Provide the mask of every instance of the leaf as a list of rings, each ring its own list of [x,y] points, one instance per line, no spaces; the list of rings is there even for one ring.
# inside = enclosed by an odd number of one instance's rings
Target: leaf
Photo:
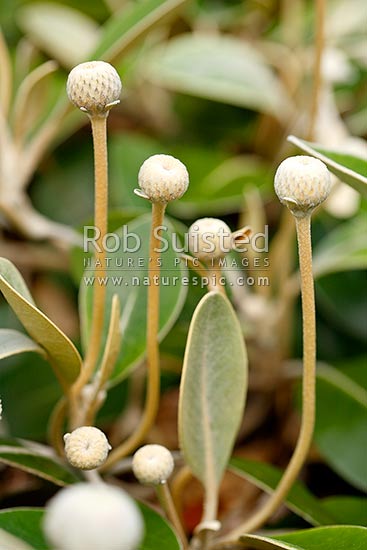
[[[44,537],[42,526],[45,510],[40,508],[13,508],[0,511],[0,528],[26,542],[35,550],[49,550],[49,547]],[[155,511],[142,503],[136,502],[142,513],[145,526],[145,534],[144,539],[138,550],[158,550],[181,550],[181,547],[172,529],[165,519]]]
[[[190,325],[184,361],[179,402],[179,441],[186,461],[192,471],[202,482],[206,490],[207,494],[217,489],[231,452],[243,413],[247,388],[247,357],[242,332],[236,316],[228,299],[219,292],[210,292],[201,300],[196,309]]]
[[[322,239],[314,249],[313,262],[314,277],[320,277],[333,272],[367,268],[367,245],[362,237],[367,228],[365,216],[361,214],[350,221],[339,225]]]
[[[341,371],[327,365],[318,368],[317,383],[317,414],[314,438],[320,453],[334,470],[351,484],[363,490],[366,488],[367,470],[367,463],[365,459],[365,436],[367,429],[367,392],[364,388]],[[360,368],[364,369],[365,365],[361,364]]]
[[[137,3],[132,3],[129,7],[122,10],[115,16],[108,20],[103,29],[101,38],[96,49],[91,56],[96,59],[102,58],[112,62],[140,39],[156,25],[169,16],[178,8],[182,6],[186,0],[144,0]]]
[[[289,136],[287,140],[308,154],[317,158],[326,164],[330,171],[334,173],[340,180],[348,184],[365,196],[367,196],[367,159],[362,158],[348,153],[344,153],[340,151],[326,149],[320,145],[302,140],[294,136]]]
[[[121,245],[116,252],[107,253],[107,257],[111,259],[107,274],[109,278],[107,284],[107,303],[103,336],[103,346],[106,339],[112,299],[113,294],[117,294],[120,300],[121,308],[120,328],[122,336],[122,343],[120,351],[110,382],[111,386],[123,379],[136,364],[143,359],[146,351],[146,313],[149,258],[149,239],[151,220],[151,216],[144,215],[117,231]],[[159,339],[163,338],[174,324],[184,304],[187,288],[183,281],[186,276],[186,269],[179,260],[179,255],[173,249],[172,244],[169,244],[167,251],[162,253],[162,264],[161,269],[162,281],[167,281],[161,286],[160,299],[160,328]],[[89,340],[94,269],[92,264],[85,272],[81,282],[79,299],[82,336],[84,344]],[[165,219],[167,229],[162,236],[170,243],[172,231],[170,223]],[[139,243],[137,251],[128,252],[128,247],[134,248],[134,237],[127,238],[128,233],[135,235]],[[97,279],[94,284],[99,284]]]
[[[327,512],[319,501],[300,481],[296,481],[286,498],[285,503],[289,509],[313,525],[329,525],[336,522],[336,518],[332,514]],[[230,460],[230,468],[237,474],[252,482],[263,490],[270,494],[275,490],[283,474],[281,470],[269,464],[252,460],[235,457]],[[339,523],[346,523],[343,520]]]
[[[15,313],[32,338],[45,349],[49,356],[51,363],[62,386],[66,389],[71,385],[78,376],[81,364],[81,359],[78,352],[73,344],[65,334],[47,317],[36,307],[24,282],[20,274],[13,264],[4,258],[0,258],[0,290]]]
[[[363,497],[349,496],[331,496],[333,497],[328,497],[322,500],[323,507],[336,518],[338,519],[338,523],[355,525],[366,526],[367,522],[367,498]]]
[[[38,445],[30,441],[12,438],[0,437],[0,462],[10,465],[47,480],[57,485],[62,486],[79,481],[79,478],[65,465],[57,458],[53,454],[50,448]]]
[[[249,548],[257,550],[275,550],[279,549],[290,550],[365,550],[367,543],[367,529],[363,527],[353,526],[329,526],[290,533],[275,537],[269,537],[253,535],[248,535],[242,536],[240,540],[248,544]]]
[[[42,521],[44,513],[44,509],[32,508],[13,508],[9,509],[0,510],[0,529],[1,529],[21,539],[30,545],[34,550],[48,550],[49,547],[44,537],[42,529]]]
[[[283,89],[281,84],[258,51],[242,39],[225,35],[211,35],[197,32],[184,34],[172,39],[163,46],[157,46],[142,64],[141,68],[142,74],[156,84],[177,92],[184,93],[247,108],[269,113],[280,119],[284,119],[290,111],[286,93]]]
[[[151,508],[141,503],[137,502],[138,505],[143,515],[145,527],[145,536],[143,541],[139,547],[139,550],[164,550],[181,550],[181,546],[176,537],[175,533],[165,519]]]
[[[22,30],[32,38],[36,44],[52,58],[56,59],[65,67],[69,69],[88,58],[96,46],[99,38],[99,31],[97,23],[92,19],[80,11],[68,6],[56,3],[42,2],[36,2],[23,6],[17,10],[17,20]]]
[[[18,331],[11,329],[0,329],[0,360],[6,357],[22,353],[29,352],[35,352],[41,355],[45,356],[45,351],[32,340],[24,334]]]

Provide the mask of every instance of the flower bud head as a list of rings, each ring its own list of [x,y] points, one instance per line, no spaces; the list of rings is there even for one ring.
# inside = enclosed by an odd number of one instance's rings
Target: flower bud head
[[[189,229],[188,238],[189,249],[192,255],[205,262],[222,257],[232,248],[232,232],[226,223],[221,220],[213,218],[202,218],[194,222]]]
[[[159,154],[150,157],[142,164],[138,176],[139,185],[146,198],[153,202],[167,203],[181,197],[187,190],[189,183],[189,176],[185,165],[177,159],[169,155]]]
[[[89,426],[76,428],[72,433],[64,434],[65,450],[66,458],[71,465],[82,470],[89,470],[97,468],[103,464],[107,457],[108,453],[111,448],[105,435],[102,431],[97,428]]]
[[[69,74],[67,82],[67,93],[70,100],[75,106],[91,115],[96,115],[105,116],[113,105],[118,104],[122,87],[120,78],[117,72],[113,66],[103,61],[90,61],[82,63],[73,68]]]
[[[102,483],[80,483],[61,489],[47,504],[43,525],[45,534],[52,547],[59,550],[138,550],[143,536],[144,528],[141,514],[135,503],[127,493],[120,488]]]
[[[166,482],[172,473],[174,466],[173,458],[171,452],[163,446],[154,444],[150,444],[142,447],[134,454],[132,465],[133,473],[140,483],[147,485],[158,485]]]
[[[286,159],[280,164],[275,175],[274,187],[279,200],[288,207],[293,214],[298,217],[302,217],[311,214],[312,210],[322,203],[328,197],[331,186],[331,181],[330,174],[325,164],[318,159],[308,156],[294,156]]]

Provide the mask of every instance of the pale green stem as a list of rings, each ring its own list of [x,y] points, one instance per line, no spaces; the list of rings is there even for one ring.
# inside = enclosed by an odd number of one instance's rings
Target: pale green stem
[[[99,235],[96,241],[96,247],[94,255],[95,262],[100,266],[99,271],[99,276],[103,278],[106,272],[105,263],[106,253],[103,244],[103,239],[107,232],[108,202],[108,181],[107,158],[107,131],[106,116],[92,116],[91,121],[94,147],[95,181],[95,226],[99,231]],[[80,394],[85,384],[89,382],[96,366],[100,350],[104,319],[106,292],[106,286],[95,283],[93,296],[92,323],[87,352],[80,375],[77,380],[72,389],[72,427],[75,428],[83,422],[82,414],[80,416]]]
[[[177,511],[175,507],[168,484],[166,482],[156,486],[156,490],[158,498],[163,509],[167,517],[171,523],[177,534],[182,544],[183,549],[186,550],[188,547],[188,541]]]
[[[111,452],[106,462],[102,467],[101,470],[107,469],[136,449],[146,436],[155,420],[159,405],[160,389],[160,368],[158,335],[159,329],[159,314],[160,286],[159,281],[160,271],[159,260],[160,256],[159,247],[160,244],[158,227],[162,226],[166,204],[162,203],[152,203],[152,219],[150,241],[150,264],[147,309],[147,393],[144,413],[137,428],[128,439]]]
[[[312,441],[315,419],[315,381],[316,359],[316,332],[315,309],[314,286],[312,268],[312,256],[310,222],[310,215],[303,218],[295,218],[297,232],[301,282],[303,329],[303,360],[302,421],[298,441],[293,455],[276,489],[262,508],[238,528],[229,534],[230,538],[238,538],[242,535],[259,529],[278,508],[287,496],[305,461]]]

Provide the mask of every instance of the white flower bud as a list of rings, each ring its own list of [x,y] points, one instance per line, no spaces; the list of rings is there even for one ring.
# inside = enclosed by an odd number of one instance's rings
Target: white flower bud
[[[67,82],[67,93],[70,100],[75,106],[91,115],[100,115],[105,116],[113,105],[118,104],[122,87],[120,78],[114,67],[108,63],[101,61],[91,61],[80,64],[73,68],[69,74]]]
[[[84,470],[89,470],[97,468],[103,464],[107,457],[108,453],[111,448],[105,435],[102,431],[97,428],[89,426],[76,428],[72,433],[64,434],[65,452],[67,459],[72,466]]]
[[[189,183],[189,176],[185,165],[177,159],[169,155],[159,154],[150,157],[143,163],[139,171],[138,178],[139,185],[142,191],[136,190],[137,194],[143,196],[153,202],[167,203],[181,197],[187,190]]]
[[[189,249],[192,255],[205,262],[218,259],[231,250],[233,244],[232,233],[230,229],[226,223],[219,219],[211,218],[202,218],[194,222],[189,229],[188,238]]]
[[[311,214],[312,210],[322,203],[328,197],[331,186],[331,181],[330,174],[325,164],[318,159],[308,156],[294,156],[286,159],[280,164],[275,175],[274,187],[279,200],[288,207],[293,214],[298,217],[302,217]]]
[[[60,490],[47,504],[43,525],[45,534],[52,547],[58,550],[137,550],[143,537],[144,529],[141,513],[132,498],[120,488],[102,483],[79,483]]]
[[[149,444],[140,448],[134,455],[132,465],[133,473],[140,483],[147,485],[158,485],[166,482],[171,475],[174,468],[174,461],[171,452],[163,446],[155,444]]]

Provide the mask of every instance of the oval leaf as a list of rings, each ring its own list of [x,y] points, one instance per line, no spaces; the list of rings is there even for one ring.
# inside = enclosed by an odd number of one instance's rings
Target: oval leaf
[[[66,390],[75,380],[79,373],[81,365],[81,359],[78,352],[73,344],[67,336],[45,315],[36,307],[20,274],[13,264],[4,258],[0,258],[0,290],[20,321],[33,339],[47,351],[50,361],[61,384]]]
[[[314,439],[321,454],[334,469],[347,481],[361,490],[365,490],[367,475],[367,463],[365,459],[365,435],[367,431],[367,392],[361,385],[339,370],[329,366],[323,365],[318,369],[317,390],[317,414]],[[360,368],[365,370],[365,364],[361,364]]]
[[[366,230],[366,220],[364,215],[360,215],[338,226],[324,237],[317,245],[314,250],[313,261],[314,266],[313,269],[315,277],[320,277],[333,272],[367,268],[367,245],[365,241],[362,237]]]
[[[289,509],[313,525],[329,525],[337,522],[333,514],[326,511],[323,506],[300,481],[296,481],[286,497],[285,503]],[[230,468],[237,474],[252,482],[263,490],[270,494],[275,490],[284,473],[279,469],[266,463],[235,457],[230,460]],[[345,523],[344,519],[339,523]]]
[[[164,18],[170,15],[178,8],[184,4],[187,0],[144,0],[137,3],[133,3],[114,16],[108,21],[103,29],[102,37],[92,57],[97,59],[103,56],[103,59],[113,61],[154,27],[157,23],[161,23]]]
[[[79,479],[67,466],[54,456],[50,448],[41,446],[25,440],[21,440],[13,438],[0,437],[0,462],[20,469],[52,482],[57,485],[62,486],[77,482]]]
[[[45,2],[36,2],[24,6],[17,11],[17,20],[20,26],[34,41],[38,46],[67,68],[71,68],[87,58],[95,47],[99,38],[99,31],[98,26],[93,20],[83,13],[71,7],[61,4]]]
[[[198,304],[190,326],[184,361],[179,403],[179,433],[180,445],[187,463],[193,472],[201,481],[208,492],[218,487],[224,470],[227,464],[243,414],[247,387],[247,358],[244,341],[240,326],[229,300],[219,292],[209,292]]]
[[[280,82],[257,50],[243,40],[227,35],[211,35],[197,32],[178,36],[166,44],[155,49],[143,64],[142,69],[144,76],[159,85],[181,93],[185,93],[238,106],[267,112],[281,119],[289,113],[289,100]]]
[[[143,541],[139,546],[139,550],[158,550],[181,550],[181,546],[174,532],[166,520],[158,513],[149,507],[137,501],[137,503],[142,513],[145,526],[145,535]]]
[[[111,310],[112,295],[117,294],[120,300],[121,307],[120,328],[122,335],[122,343],[119,355],[113,372],[110,379],[111,384],[115,384],[128,375],[132,367],[143,359],[146,349],[146,321],[147,285],[149,262],[149,240],[151,217],[144,215],[115,233],[121,237],[121,247],[118,251],[106,254],[110,260],[110,266],[107,271],[107,303],[103,339],[103,348],[106,341]],[[187,288],[182,282],[183,278],[186,274],[186,270],[180,261],[178,255],[171,246],[171,231],[169,223],[165,222],[167,229],[162,236],[167,239],[169,249],[161,254],[162,260],[161,273],[162,277],[169,278],[169,284],[161,285],[160,300],[160,328],[159,339],[163,338],[174,324],[184,304]],[[89,338],[92,311],[93,285],[103,283],[98,277],[98,269],[95,274],[91,267],[86,269],[80,285],[80,311],[82,334],[84,347]],[[129,241],[123,241],[127,234],[135,234],[140,243],[137,250],[133,252],[127,252],[128,245],[134,249],[135,243],[133,236]]]
[[[290,550],[364,550],[367,545],[367,528],[356,526],[330,526],[300,531],[275,537],[269,537],[253,535],[244,535],[240,540],[248,544],[248,548],[259,550],[277,550],[279,549]]]
[[[11,329],[0,329],[0,360],[6,357],[22,353],[29,352],[35,352],[41,355],[46,356],[45,351],[31,339],[24,334],[18,331]]]
[[[338,151],[329,150],[317,144],[308,142],[300,139],[294,136],[289,136],[288,140],[306,153],[319,159],[326,164],[330,171],[334,173],[340,180],[348,184],[365,196],[367,196],[367,160],[358,156]]]
[[[49,548],[43,534],[42,524],[43,522],[44,510],[36,508],[13,508],[0,511],[0,529],[27,542],[35,550],[48,550]],[[138,549],[141,550],[175,550],[180,550],[181,546],[178,541],[172,529],[165,519],[154,510],[143,504],[137,502],[142,513],[145,526],[145,535],[143,540]]]
[[[49,547],[44,537],[42,529],[42,521],[44,513],[44,509],[32,508],[13,508],[11,509],[5,509],[0,511],[0,529],[26,542],[32,548],[36,550],[48,550]]]

